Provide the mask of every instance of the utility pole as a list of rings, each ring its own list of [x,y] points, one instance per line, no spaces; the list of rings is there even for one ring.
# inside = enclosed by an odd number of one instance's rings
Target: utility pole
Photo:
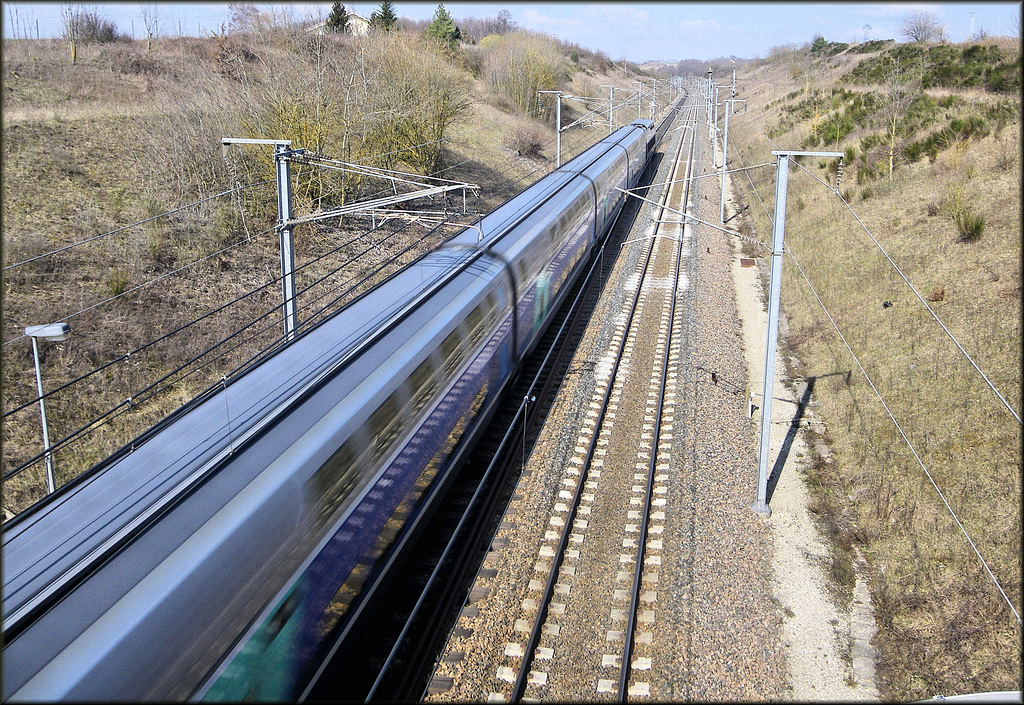
[[[549,90],[551,91],[538,91],[539,94],[544,93],[551,93],[556,95],[556,168],[560,168],[560,159],[561,151],[560,147],[561,141],[561,111],[560,107],[561,105],[562,91]]]
[[[717,122],[718,124],[719,86],[715,84],[714,89],[714,98],[713,96],[714,104],[713,106],[714,110],[714,117],[713,121],[714,133],[715,137],[717,137],[718,129]]]
[[[612,84],[607,86],[603,85],[600,87],[605,87],[609,88],[608,129],[608,135],[612,134],[613,130],[613,119],[614,103],[613,104],[614,87]]]
[[[66,322],[52,324],[31,326],[25,328],[25,335],[31,337],[40,412],[46,476],[47,482],[47,494],[53,493],[56,489],[54,468],[52,455],[50,451],[49,435],[44,402],[44,396],[38,347],[38,340],[50,341],[54,342],[66,340],[70,333],[70,327]]]
[[[707,73],[707,80],[705,97],[706,99],[706,111],[708,126],[709,142],[713,139],[712,125],[711,120],[711,92],[713,83],[712,76],[712,70],[709,66]]]
[[[776,351],[777,345],[785,219],[789,160],[790,156],[841,157],[843,152],[772,151],[777,157],[777,181],[770,274],[770,288],[764,381],[762,398],[757,498],[750,508],[755,512],[770,518],[771,510],[767,502],[768,462]]]
[[[724,216],[724,193],[726,169],[727,157],[728,129],[730,112],[734,107],[734,102],[746,102],[745,99],[741,100],[733,99],[727,99],[723,101],[724,115],[724,131],[722,151],[721,182],[720,215],[720,222],[725,223]]]
[[[291,144],[291,140],[256,139],[240,138],[222,138],[222,145],[239,144],[271,145],[275,147],[279,219],[278,225],[281,261],[284,335],[286,342],[294,339],[297,324],[295,294],[294,259],[294,250],[291,224],[292,212],[289,157],[294,154],[302,154],[306,149],[292,150],[288,148]]]

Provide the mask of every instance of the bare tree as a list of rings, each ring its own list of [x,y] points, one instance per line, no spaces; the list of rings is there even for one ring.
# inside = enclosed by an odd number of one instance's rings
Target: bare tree
[[[62,4],[61,11],[62,34],[64,39],[69,40],[72,64],[76,64],[78,47],[81,37],[79,17],[81,9],[77,3],[73,3],[68,2]]]
[[[144,4],[140,6],[140,15],[144,24],[147,36],[147,51],[151,50],[153,38],[158,35],[159,27],[159,23],[163,15],[163,7],[158,4]]]
[[[895,156],[898,131],[906,113],[914,99],[913,91],[910,82],[898,68],[886,76],[883,91],[883,97],[884,103],[882,112],[886,122],[886,136],[888,141],[889,177],[891,182],[894,169]]]
[[[900,30],[903,35],[914,42],[921,43],[943,40],[945,33],[945,27],[937,19],[933,13],[922,11],[915,11],[904,17]]]

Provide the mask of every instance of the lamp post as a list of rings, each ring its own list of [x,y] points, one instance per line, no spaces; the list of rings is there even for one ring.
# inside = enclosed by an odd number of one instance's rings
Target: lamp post
[[[38,340],[55,342],[67,339],[70,333],[70,328],[66,322],[25,327],[25,335],[32,338],[34,361],[41,420],[48,494],[55,491],[55,481],[52,456],[49,450],[49,440],[43,393],[38,347]]]

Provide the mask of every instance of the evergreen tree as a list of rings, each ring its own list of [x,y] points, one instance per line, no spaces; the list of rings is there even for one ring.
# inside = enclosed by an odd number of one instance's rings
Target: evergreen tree
[[[443,4],[439,4],[431,22],[428,26],[426,30],[427,35],[434,38],[443,45],[454,50],[461,38],[461,33],[450,14],[444,7]]]
[[[326,21],[326,27],[329,31],[338,32],[347,32],[349,18],[348,14],[341,2],[336,1],[333,5],[330,13]]]
[[[398,19],[394,11],[393,4],[388,0],[384,0],[381,4],[380,9],[372,14],[370,19],[370,23],[373,28],[385,31],[390,31],[396,27]]]

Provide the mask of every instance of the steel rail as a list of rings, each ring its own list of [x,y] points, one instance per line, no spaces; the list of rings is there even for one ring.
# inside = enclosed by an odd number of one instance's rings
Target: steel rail
[[[512,222],[507,221],[494,231],[489,232],[486,236],[480,239],[485,241],[467,249],[468,251],[502,260],[508,268],[508,262],[492,250],[494,242],[506,236],[511,232],[537,209],[557,198],[574,180],[570,178],[557,184],[552,191],[542,196],[531,203],[530,210],[528,214],[516,214],[511,220]],[[392,647],[381,670],[376,679],[367,698],[373,697],[381,685],[384,672],[390,668],[392,663],[396,661],[398,652],[402,644],[402,638],[399,638]],[[344,638],[339,638],[332,647],[330,654],[302,695],[306,697],[311,692],[323,669],[340,647]],[[582,176],[581,172],[601,157],[596,157],[584,162],[583,166],[570,173],[574,176]],[[414,615],[408,618],[402,629],[402,635],[409,633]],[[414,611],[421,609],[423,603],[422,599],[418,599]],[[608,145],[608,149],[619,145],[618,141]],[[518,315],[513,314],[513,326],[518,318]],[[416,645],[415,651],[420,651],[422,646]],[[613,222],[617,222],[620,215],[620,211]],[[517,335],[513,333],[513,340],[518,339]],[[514,295],[513,299],[518,301],[518,295]],[[399,683],[400,687],[405,687],[405,683]],[[449,590],[450,586],[444,586],[445,590]],[[490,466],[486,472],[490,474]],[[432,576],[428,582],[434,581]],[[470,225],[465,227],[479,227]],[[600,258],[594,258],[596,262]],[[570,162],[562,168],[572,163]],[[488,500],[493,502],[493,498]]]
[[[583,460],[573,496],[568,506],[568,514],[561,531],[559,540],[545,586],[522,658],[510,699],[513,703],[521,701],[551,603],[554,594],[559,572],[563,563],[593,459],[613,391],[616,378],[634,320],[633,312],[637,309],[642,287],[638,284],[630,306],[629,322],[618,346],[615,358],[590,442]],[[641,282],[647,273],[657,241],[652,238],[642,266]]]
[[[655,473],[658,462],[658,449],[668,371],[672,354],[672,333],[675,323],[675,316],[682,259],[683,234],[686,225],[682,222],[676,249],[676,266],[670,306],[669,324],[662,364],[659,395],[652,436],[652,446],[648,468],[647,485],[642,512],[643,519],[639,524],[638,548],[629,607],[620,667],[619,690],[619,702],[626,702],[628,695],[628,682],[632,669],[631,663],[642,579]],[[691,175],[696,137],[695,130],[691,130],[690,150],[686,165],[687,178]],[[686,178],[682,207],[686,210],[690,194],[690,180]],[[683,150],[684,139],[680,136],[676,154],[676,170]],[[666,188],[663,199],[664,205],[668,204],[673,189]],[[692,117],[688,117],[684,124],[694,121]],[[655,234],[661,226],[656,225]]]

